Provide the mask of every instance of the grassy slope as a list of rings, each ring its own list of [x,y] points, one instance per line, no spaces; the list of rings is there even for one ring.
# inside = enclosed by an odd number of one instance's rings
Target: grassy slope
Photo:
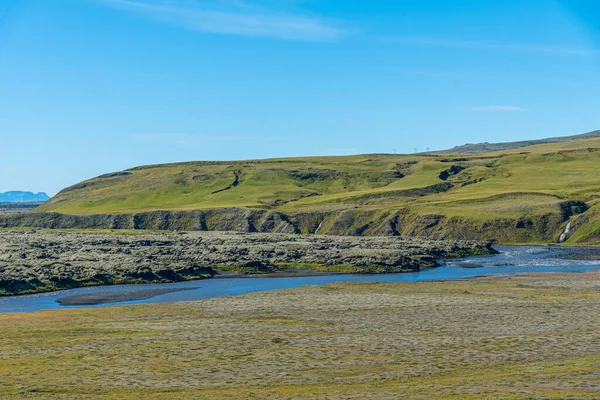
[[[476,221],[540,215],[559,211],[559,203],[565,200],[579,200],[594,206],[600,197],[600,175],[598,169],[600,158],[600,137],[568,142],[539,145],[493,153],[473,155],[362,155],[342,157],[317,157],[228,162],[196,162],[140,167],[113,176],[109,175],[87,181],[65,190],[39,208],[35,212],[50,211],[68,214],[127,213],[160,210],[183,210],[240,207],[272,209],[291,214],[299,212],[350,209],[357,207],[362,209],[389,210],[408,209],[417,214],[433,214],[468,218]],[[453,165],[466,168],[448,179],[454,186],[450,191],[419,196],[414,190],[444,183],[438,176]],[[591,208],[589,226],[595,228],[595,207]],[[586,241],[579,234],[571,240]],[[587,235],[595,235],[595,229],[589,228]]]
[[[596,273],[533,276],[441,282],[365,284],[340,284],[261,293],[196,302],[49,311],[19,314],[1,314],[0,398],[57,399],[383,399],[597,399],[599,386],[600,324],[597,315],[600,310],[600,276]]]

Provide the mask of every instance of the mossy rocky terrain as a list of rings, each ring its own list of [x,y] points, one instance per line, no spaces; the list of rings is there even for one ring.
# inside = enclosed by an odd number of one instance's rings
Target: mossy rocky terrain
[[[0,202],[0,216],[5,215],[12,215],[24,213],[28,212],[40,206],[43,202]]]
[[[369,273],[384,273],[418,271],[422,268],[437,266],[437,260],[443,258],[488,254],[494,251],[489,243],[468,241],[449,242],[445,241],[403,240],[396,238],[360,238],[327,236],[221,233],[119,235],[58,232],[0,232],[0,295],[20,294],[85,286],[127,283],[169,282],[196,279],[211,278],[222,270],[244,274],[263,274],[291,270],[312,270],[324,272]]]

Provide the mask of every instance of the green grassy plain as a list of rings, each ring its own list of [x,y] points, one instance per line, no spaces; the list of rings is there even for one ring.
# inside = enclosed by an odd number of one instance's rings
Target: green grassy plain
[[[577,274],[551,274],[427,283],[343,284],[260,293],[188,303],[161,304],[85,309],[71,309],[0,315],[2,338],[0,345],[0,398],[29,399],[394,399],[595,399],[600,397],[600,322],[597,317],[600,310],[600,272]]]
[[[567,200],[577,200],[588,204],[592,218],[586,218],[587,236],[574,235],[569,243],[587,243],[597,234],[600,221],[597,217],[600,199],[600,137],[569,142],[539,145],[498,152],[472,155],[448,154],[392,155],[386,154],[337,157],[315,157],[225,162],[194,162],[140,167],[119,173],[106,175],[86,181],[64,190],[35,211],[80,215],[142,212],[160,210],[188,210],[242,208],[274,210],[290,215],[301,213],[322,212],[357,209],[390,214],[399,210],[420,215],[437,215],[467,219],[471,221],[491,221],[504,218],[519,220],[561,212],[560,205]],[[455,169],[445,180],[441,178],[450,169]]]

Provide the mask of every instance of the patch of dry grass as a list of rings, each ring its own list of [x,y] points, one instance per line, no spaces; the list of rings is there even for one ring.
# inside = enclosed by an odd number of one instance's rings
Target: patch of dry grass
[[[263,399],[354,399],[443,398],[447,399],[514,398],[600,398],[600,320],[600,272],[581,274],[553,274],[449,282],[340,284],[261,293],[198,302],[72,310],[57,310],[26,314],[0,314],[2,333],[0,344],[0,398],[113,399]]]

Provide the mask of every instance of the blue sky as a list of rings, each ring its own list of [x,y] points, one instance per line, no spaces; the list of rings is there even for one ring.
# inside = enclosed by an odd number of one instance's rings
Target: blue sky
[[[239,159],[286,156],[421,151],[446,148],[467,142],[506,141],[581,133],[600,128],[599,98],[600,94],[600,5],[595,0],[394,0],[4,0],[0,2],[0,166],[0,192],[13,189],[55,192],[64,187],[100,174],[144,164],[192,160]]]

